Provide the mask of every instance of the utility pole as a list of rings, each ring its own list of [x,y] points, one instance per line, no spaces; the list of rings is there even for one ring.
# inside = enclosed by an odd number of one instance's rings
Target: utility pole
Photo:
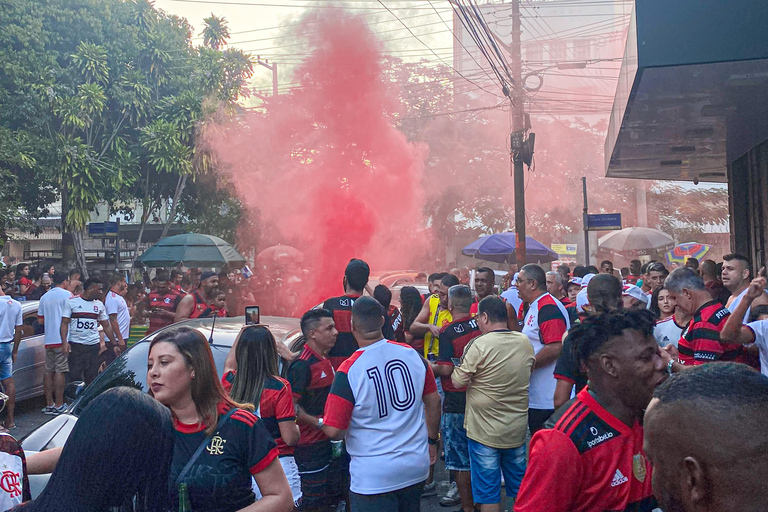
[[[276,62],[269,63],[268,59],[263,60],[257,55],[256,63],[272,71],[272,81],[273,95],[273,99],[276,99],[278,95],[278,66]]]
[[[588,221],[588,210],[587,189],[586,176],[581,178],[583,185],[583,201],[584,205],[583,212],[583,222],[584,238],[585,256],[586,266],[590,265],[590,255]]]
[[[525,141],[526,128],[525,124],[524,95],[522,79],[521,19],[520,14],[520,0],[512,0],[512,19],[511,70],[513,81],[512,95],[513,131],[511,138],[511,160],[514,183],[515,222],[516,240],[515,248],[518,271],[526,262],[526,248],[525,181],[523,158],[522,154]]]

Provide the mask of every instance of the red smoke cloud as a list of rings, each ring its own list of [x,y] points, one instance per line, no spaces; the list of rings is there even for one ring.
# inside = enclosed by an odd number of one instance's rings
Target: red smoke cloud
[[[208,139],[237,195],[248,211],[259,216],[258,228],[239,233],[241,238],[254,242],[259,251],[275,243],[293,245],[305,253],[304,267],[313,268],[310,282],[301,285],[301,307],[308,307],[329,296],[341,294],[342,271],[351,257],[363,258],[376,270],[407,268],[427,258],[430,242],[424,227],[422,177],[427,146],[410,143],[386,115],[398,108],[391,84],[383,78],[379,44],[364,21],[335,13],[325,15],[310,57],[296,69],[292,82],[301,82],[302,88],[271,103],[267,113],[248,113]]]

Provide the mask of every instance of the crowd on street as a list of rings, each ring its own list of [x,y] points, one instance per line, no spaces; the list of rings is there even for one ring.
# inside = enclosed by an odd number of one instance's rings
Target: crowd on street
[[[130,285],[119,272],[81,279],[80,272],[20,265],[0,276],[0,378],[7,397],[0,452],[5,469],[0,484],[0,510],[283,512],[291,511],[418,512],[424,498],[438,493],[436,464],[444,464],[450,482],[439,504],[471,512],[575,512],[632,511],[643,512],[754,512],[768,510],[764,483],[768,475],[768,293],[763,269],[757,273],[747,257],[732,253],[719,262],[689,258],[683,267],[669,268],[661,261],[633,261],[629,268],[615,269],[611,260],[584,266],[561,265],[550,272],[538,265],[512,266],[500,287],[490,267],[424,274],[429,290],[425,295],[415,286],[402,286],[395,301],[390,288],[372,283],[369,264],[357,258],[347,264],[339,294],[300,316],[303,343],[295,353],[276,341],[268,325],[243,325],[221,369],[217,367],[206,335],[182,322],[188,319],[237,315],[256,302],[254,287],[270,287],[239,271],[161,270]],[[67,413],[63,392],[66,381],[82,381],[87,386],[137,338],[160,331],[149,341],[145,392],[122,386],[103,392],[83,409],[65,445],[26,456],[14,436],[14,365],[21,338],[21,303],[14,298],[39,300],[38,323],[45,336],[45,414]],[[50,474],[46,488],[32,501],[27,475]]]

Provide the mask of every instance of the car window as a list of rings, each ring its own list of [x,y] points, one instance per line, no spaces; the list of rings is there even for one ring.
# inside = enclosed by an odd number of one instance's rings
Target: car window
[[[150,342],[145,341],[137,344],[119,357],[86,388],[81,397],[76,401],[72,414],[79,416],[82,411],[96,396],[111,388],[121,386],[134,387],[147,393],[148,389],[146,382],[148,353]],[[226,357],[230,347],[213,345],[211,347],[218,374],[222,374]]]
[[[23,316],[22,339],[39,334],[43,334],[43,326],[38,322],[37,312],[29,313]]]

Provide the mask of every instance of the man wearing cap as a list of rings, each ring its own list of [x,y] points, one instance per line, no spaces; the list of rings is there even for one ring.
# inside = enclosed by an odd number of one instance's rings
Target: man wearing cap
[[[200,279],[200,284],[197,290],[185,296],[178,305],[175,316],[174,323],[190,318],[197,318],[212,306],[216,297],[212,294],[218,286],[219,280],[217,272],[211,271],[206,271],[201,274]],[[166,277],[166,288],[170,290],[170,284]]]
[[[622,293],[622,300],[624,309],[628,310],[633,309],[647,309],[650,302],[650,298],[642,289],[635,285],[624,285]]]

